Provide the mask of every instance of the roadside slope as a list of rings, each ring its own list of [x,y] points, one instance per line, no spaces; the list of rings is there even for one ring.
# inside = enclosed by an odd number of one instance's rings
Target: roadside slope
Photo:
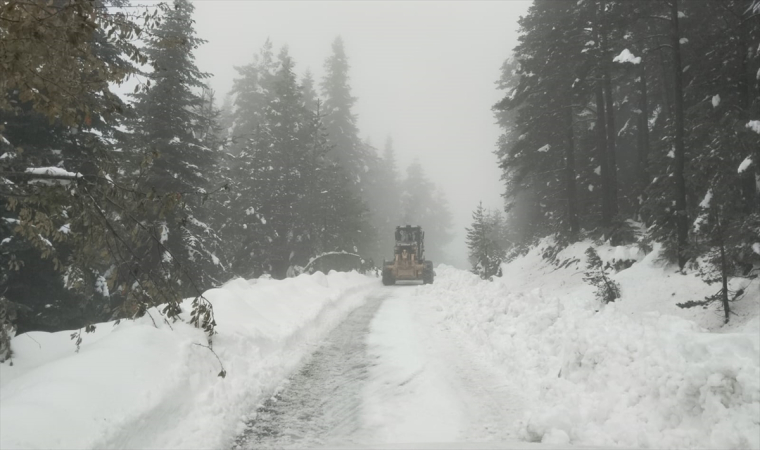
[[[633,248],[598,248],[603,259],[624,258],[638,262],[613,276],[622,287],[622,299],[604,306],[595,299],[594,288],[583,282],[584,252],[591,243],[585,242],[568,247],[557,255],[559,266],[544,261],[539,247],[503,267],[504,276],[490,283],[470,273],[439,265],[435,285],[417,287],[419,299],[437,313],[438,325],[460,335],[482,359],[505,372],[505,381],[522,391],[526,407],[524,416],[515,424],[504,424],[525,440],[545,443],[650,448],[760,448],[760,282],[744,283],[748,293],[744,300],[733,304],[738,315],[730,326],[720,327],[720,317],[712,310],[681,310],[674,303],[703,298],[714,291],[694,276],[677,274],[674,268],[658,264],[656,251],[645,256]]]

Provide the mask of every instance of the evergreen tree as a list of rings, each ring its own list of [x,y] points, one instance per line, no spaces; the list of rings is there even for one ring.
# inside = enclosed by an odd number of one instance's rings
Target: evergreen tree
[[[361,141],[358,137],[358,129],[356,123],[356,117],[352,111],[356,98],[351,95],[351,89],[349,83],[349,65],[342,38],[337,36],[332,45],[332,54],[324,63],[325,75],[321,83],[321,92],[324,99],[324,121],[329,141],[334,147],[330,158],[342,166],[353,179],[354,184],[360,185],[364,169]]]
[[[499,211],[489,211],[483,208],[481,201],[473,214],[473,221],[470,228],[466,228],[467,234],[468,257],[473,267],[472,272],[477,274],[484,279],[490,279],[494,276],[501,276],[501,263],[506,259],[506,251],[511,245],[508,237],[508,231],[503,217]]]
[[[308,69],[303,76],[300,84],[303,101],[303,105],[305,108],[313,113],[322,113],[323,108],[314,86],[314,80],[312,74]]]
[[[143,267],[159,271],[167,278],[181,278],[183,271],[194,279],[194,283],[186,283],[185,295],[191,295],[196,288],[204,290],[220,282],[219,278],[224,267],[220,260],[220,237],[203,219],[203,199],[216,181],[208,178],[218,172],[213,166],[218,160],[216,113],[208,110],[210,102],[203,98],[203,80],[209,75],[199,71],[195,64],[193,52],[203,41],[195,36],[192,15],[194,7],[188,0],[175,0],[172,8],[168,10],[163,20],[146,42],[146,51],[154,71],[148,75],[150,88],[135,95],[135,116],[128,144],[133,154],[142,155],[149,164],[142,176],[133,182],[139,187],[161,193],[173,193],[179,207],[164,218],[155,218],[152,224],[157,239],[149,245],[157,250],[147,252]]]
[[[234,83],[235,107],[232,112],[233,147],[230,173],[232,190],[230,208],[241,212],[228,220],[225,232],[228,242],[234,242],[236,248],[232,249],[234,271],[247,277],[268,273],[278,278],[285,277],[291,267],[304,266],[315,256],[330,251],[364,252],[366,243],[374,238],[367,231],[366,209],[344,168],[329,160],[330,146],[319,102],[307,76],[298,84],[294,70],[295,64],[285,47],[273,60],[272,43],[267,41],[253,64],[238,69],[241,76]]]
[[[138,18],[147,28],[138,27],[131,14],[113,13],[101,2],[74,0],[69,2],[6,3],[2,19],[19,25],[5,29],[0,61],[4,75],[1,82],[0,114],[17,122],[8,127],[9,138],[0,135],[4,204],[2,212],[2,263],[16,270],[24,266],[41,268],[38,280],[16,278],[27,286],[47,284],[53,293],[60,292],[61,277],[52,277],[49,266],[63,273],[63,287],[77,299],[64,306],[55,301],[48,304],[56,317],[27,323],[29,329],[57,329],[76,326],[91,332],[93,323],[112,317],[133,317],[143,315],[149,306],[165,303],[161,313],[173,319],[179,319],[177,282],[157,277],[151,271],[141,271],[142,251],[155,236],[142,219],[148,210],[171,211],[174,198],[131,189],[118,181],[122,176],[136,172],[139,168],[117,158],[112,150],[124,104],[109,89],[110,84],[122,82],[127,74],[137,72],[131,63],[144,64],[149,60],[131,41],[153,26],[155,15],[147,12]],[[194,305],[191,322],[213,334],[213,311],[200,295]],[[18,298],[2,298],[2,330],[7,330],[8,311],[24,309],[13,305]],[[24,123],[40,123],[41,139],[21,133]],[[0,281],[14,283],[14,275],[6,277],[4,273]],[[16,148],[21,146],[29,148],[28,158]],[[38,113],[48,120],[48,128],[43,127]]]
[[[328,158],[343,168],[353,189],[358,193],[362,201],[367,202],[372,193],[373,176],[369,173],[377,157],[369,146],[364,145],[359,137],[355,114],[351,111],[356,100],[351,93],[348,60],[341,37],[337,37],[332,44],[332,55],[325,60],[325,74],[320,86],[324,104],[324,123],[331,149]],[[364,252],[370,251],[376,246],[373,238],[376,234],[376,230],[368,228],[357,231],[363,238],[358,247]],[[366,204],[363,208],[369,208]]]
[[[507,96],[495,106],[497,117],[503,125],[509,111],[515,111],[519,136],[510,129],[510,136],[501,138],[499,154],[507,183],[507,191],[513,196],[523,192],[531,192],[523,200],[533,199],[533,206],[551,227],[534,229],[536,233],[556,231],[575,236],[579,230],[578,217],[580,213],[576,185],[575,143],[573,118],[576,90],[575,74],[579,71],[579,58],[573,58],[574,54],[581,55],[582,42],[576,33],[572,34],[572,24],[579,20],[572,15],[572,5],[566,2],[536,1],[528,14],[519,21],[523,32],[515,52],[516,58],[503,66],[500,88],[509,90]]]
[[[14,329],[20,332],[35,330],[55,331],[75,328],[110,317],[116,304],[100,287],[110,264],[108,253],[97,240],[88,239],[88,233],[108,232],[89,222],[98,213],[92,204],[82,199],[83,189],[102,201],[107,190],[94,185],[96,179],[113,170],[113,156],[109,145],[122,121],[123,102],[109,90],[109,84],[133,72],[132,62],[143,62],[144,55],[126,40],[142,31],[126,17],[111,16],[99,2],[71,2],[65,5],[40,3],[20,6],[13,0],[3,6],[2,19],[17,25],[4,31],[0,60],[4,75],[0,81],[0,182],[3,201],[0,206],[0,265],[5,268],[0,276],[0,303],[5,312],[14,311]],[[88,175],[83,187],[71,183],[76,174]],[[82,274],[75,284],[61,276],[65,272]],[[97,18],[98,27],[87,26],[88,17]],[[107,29],[121,33],[111,38]],[[122,199],[116,194],[113,200],[118,204]],[[0,327],[6,318],[0,316]],[[132,51],[132,61],[126,55]]]
[[[445,246],[455,237],[451,231],[451,215],[445,198],[438,190],[432,182],[428,180],[420,163],[415,160],[407,169],[406,177],[401,184],[401,219],[402,225],[421,226],[426,235],[425,240],[427,259],[432,260],[436,263],[446,261],[447,257]]]
[[[513,58],[504,63],[498,87],[507,94],[493,109],[503,131],[497,152],[507,185],[509,223],[518,225],[522,242],[557,231],[562,235],[572,235],[572,159],[575,164],[575,181],[579,188],[576,203],[580,228],[616,243],[634,240],[629,220],[641,220],[647,228],[647,238],[664,243],[664,256],[688,270],[687,262],[700,263],[705,274],[724,283],[719,296],[728,312],[728,279],[732,276],[749,276],[750,263],[756,256],[750,243],[758,231],[760,134],[754,132],[760,106],[757,46],[760,42],[760,15],[756,1],[692,2],[669,0],[563,2],[536,0],[521,22],[521,37]]]
[[[229,244],[226,252],[230,260],[233,273],[245,277],[257,276],[264,272],[262,250],[267,238],[258,227],[267,221],[260,213],[261,204],[258,192],[267,187],[254,173],[263,166],[258,162],[257,139],[264,120],[263,113],[269,94],[265,87],[273,76],[272,68],[273,64],[272,43],[268,39],[251,64],[235,68],[240,76],[234,80],[231,95],[234,99],[230,114],[230,133],[231,147],[227,165],[230,178],[230,198],[226,205],[230,213],[226,217],[224,228],[225,241]]]
[[[377,232],[378,253],[373,257],[376,263],[391,256],[391,252],[395,244],[394,234],[396,226],[401,225],[401,193],[399,176],[394,147],[392,138],[388,136],[385,142],[382,156],[378,161],[373,172],[376,183],[372,191],[373,195],[370,199],[369,203],[372,214],[372,223]]]

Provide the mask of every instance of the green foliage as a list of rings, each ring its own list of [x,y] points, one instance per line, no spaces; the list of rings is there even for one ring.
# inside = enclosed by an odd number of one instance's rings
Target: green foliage
[[[179,320],[182,286],[196,286],[194,277],[162,239],[169,217],[179,217],[175,211],[183,204],[182,195],[175,191],[148,188],[135,184],[131,174],[142,174],[159,154],[157,150],[147,152],[148,158],[125,160],[113,148],[126,107],[109,89],[109,83],[122,81],[128,74],[137,72],[132,63],[145,64],[149,58],[131,43],[133,38],[151,32],[164,6],[135,16],[109,10],[104,3],[75,0],[64,2],[5,2],[0,9],[3,43],[0,54],[3,72],[0,114],[5,124],[0,132],[0,193],[4,199],[2,207],[0,264],[11,269],[0,281],[0,287],[11,302],[26,307],[18,312],[19,330],[79,328],[75,340],[94,330],[92,323],[115,318],[143,316],[150,307],[164,304],[165,319]]]
[[[335,149],[331,148],[324,122],[323,108],[318,100],[314,103],[315,94],[309,77],[302,86],[297,82],[294,70],[295,63],[284,47],[275,59],[271,42],[267,41],[252,64],[237,68],[239,76],[234,82],[235,105],[230,117],[233,123],[231,156],[226,162],[231,180],[231,195],[227,206],[227,220],[223,225],[234,272],[243,276],[258,276],[267,272],[277,278],[284,278],[290,266],[304,266],[311,257],[328,251],[343,251],[364,253],[366,242],[374,237],[368,225],[368,212],[347,169],[329,157]]]
[[[29,308],[9,300],[4,295],[0,295],[0,363],[4,362],[12,357],[12,351],[10,343],[12,338],[17,334],[16,320],[20,310]]]
[[[149,87],[133,95],[134,101],[134,113],[128,122],[128,132],[122,136],[125,159],[133,164],[138,163],[142,166],[139,174],[125,173],[118,180],[136,191],[169,193],[172,204],[149,222],[159,233],[160,243],[170,250],[172,256],[168,257],[164,252],[153,253],[156,257],[142,259],[142,270],[154,271],[169,279],[180,279],[183,275],[172,272],[182,270],[195,281],[182,284],[178,289],[181,296],[194,296],[211,287],[221,284],[225,266],[221,245],[222,238],[211,224],[211,206],[205,203],[211,193],[217,193],[228,182],[221,177],[217,164],[222,142],[217,136],[219,132],[216,122],[218,114],[213,104],[213,93],[202,83],[209,75],[199,71],[194,62],[193,50],[205,42],[195,36],[192,15],[195,7],[186,0],[176,0],[171,8],[167,10],[161,22],[148,36],[145,47],[153,72],[147,74]]]
[[[132,42],[155,23],[159,10],[147,11],[135,16],[111,12],[104,1],[72,0],[61,2],[7,0],[0,5],[0,19],[3,44],[0,48],[0,67],[4,75],[0,80],[0,93],[17,92],[19,102],[32,104],[34,109],[52,121],[57,120],[68,126],[90,120],[94,114],[119,110],[121,102],[110,90],[109,83],[119,82],[136,69],[119,59],[104,58],[92,49],[96,46],[105,46],[139,64],[147,62],[146,56]],[[0,98],[0,110],[12,110],[18,107],[9,96],[3,94]],[[101,108],[93,109],[90,100],[92,96],[100,97],[104,103]]]
[[[349,187],[358,197],[357,201],[347,201],[363,210],[361,222],[355,223],[359,228],[351,228],[352,246],[363,255],[377,254],[377,230],[372,225],[371,209],[377,208],[377,202],[368,203],[376,198],[377,190],[382,183],[382,174],[378,172],[379,159],[374,149],[361,141],[353,109],[356,99],[351,92],[349,70],[350,66],[342,38],[338,36],[331,45],[332,54],[324,61],[325,74],[320,83],[320,91],[324,100],[323,113],[323,122],[330,151],[327,155],[328,160],[337,165],[345,172]]]
[[[499,211],[488,211],[484,209],[481,202],[473,213],[473,222],[470,228],[466,228],[467,234],[467,244],[469,251],[468,256],[473,267],[472,272],[477,274],[483,279],[492,280],[493,276],[501,276],[501,263],[507,259],[507,251],[512,245],[507,237],[507,231],[503,217]]]
[[[564,239],[572,239],[572,200],[577,195],[577,214],[583,234],[617,245],[641,241],[629,225],[631,220],[645,224],[647,241],[663,244],[662,257],[683,267],[691,259],[720,269],[722,279],[741,275],[753,259],[748,242],[758,233],[753,219],[760,213],[760,136],[747,125],[760,117],[760,52],[760,18],[757,1],[729,0],[720,2],[595,0],[579,2],[536,1],[520,22],[520,39],[513,56],[504,62],[498,85],[505,95],[494,107],[494,114],[502,129],[497,152],[506,187],[508,219],[521,243],[528,243],[537,237],[555,234]],[[572,132],[563,138],[562,116],[570,98]],[[614,61],[625,49],[637,58],[631,61]],[[709,191],[714,203],[707,208],[699,205]],[[568,150],[574,150],[574,160],[569,158]],[[725,258],[717,257],[722,247]]]
[[[589,247],[586,251],[587,262],[584,280],[596,288],[596,298],[604,304],[613,302],[620,297],[620,287],[618,283],[610,279],[609,275],[612,270],[611,266],[608,264],[605,265],[593,247]]]

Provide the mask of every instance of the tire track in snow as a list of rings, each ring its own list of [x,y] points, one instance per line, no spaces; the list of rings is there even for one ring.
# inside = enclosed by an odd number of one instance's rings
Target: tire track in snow
[[[372,361],[367,357],[366,340],[370,322],[385,299],[383,294],[369,298],[365,304],[354,311],[328,335],[324,343],[310,358],[297,373],[290,377],[278,391],[254,412],[246,422],[246,428],[234,441],[233,449],[305,448],[322,446],[337,440],[343,443],[361,427],[362,390]]]
[[[484,356],[482,349],[476,347],[466,336],[450,328],[443,319],[446,314],[436,299],[429,296],[427,288],[423,287],[412,293],[407,300],[418,323],[418,332],[422,341],[427,343],[425,350],[430,361],[446,362],[438,367],[439,373],[454,390],[460,401],[465,419],[461,432],[462,440],[475,443],[491,442],[509,448],[522,446],[515,436],[516,423],[521,419],[524,408],[523,399],[518,387],[512,383],[511,374],[502,371]]]

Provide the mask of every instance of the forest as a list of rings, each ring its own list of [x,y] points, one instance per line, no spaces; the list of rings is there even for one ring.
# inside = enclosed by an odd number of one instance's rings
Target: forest
[[[324,79],[317,81],[309,71],[299,75],[285,42],[278,50],[269,39],[251,53],[250,63],[236,68],[234,85],[221,104],[207,82],[211,74],[198,70],[193,52],[206,41],[194,32],[193,3],[182,0],[149,8],[118,1],[8,1],[0,5],[0,65],[2,69],[0,107],[0,321],[4,342],[15,333],[73,329],[76,340],[100,322],[140,317],[159,304],[162,317],[150,317],[155,321],[177,321],[183,298],[194,298],[190,322],[213,335],[215,324],[213,308],[201,293],[233,278],[284,277],[306,270],[354,269],[370,272],[392,253],[394,228],[403,222],[423,226],[429,238],[428,254],[439,259],[451,238],[451,216],[444,197],[416,160],[404,170],[398,167],[392,138],[388,136],[381,151],[359,137],[350,82],[350,66],[341,37],[325,44]],[[117,86],[136,79],[135,90],[126,96],[116,95]]]
[[[474,270],[486,278],[496,275],[500,262],[520,253],[543,236],[555,235],[557,246],[547,250],[547,259],[567,244],[589,238],[614,245],[637,243],[646,249],[661,243],[667,260],[701,272],[707,282],[717,282],[722,287],[713,300],[723,301],[728,319],[728,301],[743,293],[728,290],[728,278],[747,275],[758,262],[760,219],[760,2],[748,0],[713,0],[568,1],[536,0],[520,21],[519,43],[504,63],[498,85],[504,96],[493,108],[502,132],[496,151],[505,184],[506,214],[477,207],[467,239]]]
[[[420,161],[400,169],[391,135],[380,149],[360,137],[350,79],[350,60],[340,36],[325,44],[324,76],[317,81],[310,71],[300,72],[285,43],[263,42],[237,71],[231,91],[217,95],[195,63],[194,52],[207,41],[194,30],[192,1],[178,0],[147,8],[121,0],[4,1],[0,8],[0,197],[0,342],[17,332],[73,329],[75,340],[99,322],[139,317],[160,304],[161,322],[178,320],[183,298],[194,298],[190,322],[214,334],[214,309],[201,293],[233,278],[284,277],[306,270],[355,269],[371,272],[391,250],[395,225],[408,223],[423,226],[429,259],[441,261],[452,238],[452,216],[441,190],[427,177]],[[760,3],[756,0],[581,0],[535,0],[519,24],[519,42],[494,76],[501,99],[492,109],[502,133],[494,147],[504,184],[504,210],[476,207],[467,237],[473,269],[485,278],[498,276],[500,265],[546,236],[555,236],[556,246],[546,252],[547,259],[569,243],[589,238],[613,244],[663,245],[666,257],[683,269],[696,270],[722,287],[713,299],[725,303],[742,293],[729,291],[728,278],[750,272],[760,250],[752,246],[760,232]],[[130,81],[136,86],[129,95],[119,95],[116,88]]]

